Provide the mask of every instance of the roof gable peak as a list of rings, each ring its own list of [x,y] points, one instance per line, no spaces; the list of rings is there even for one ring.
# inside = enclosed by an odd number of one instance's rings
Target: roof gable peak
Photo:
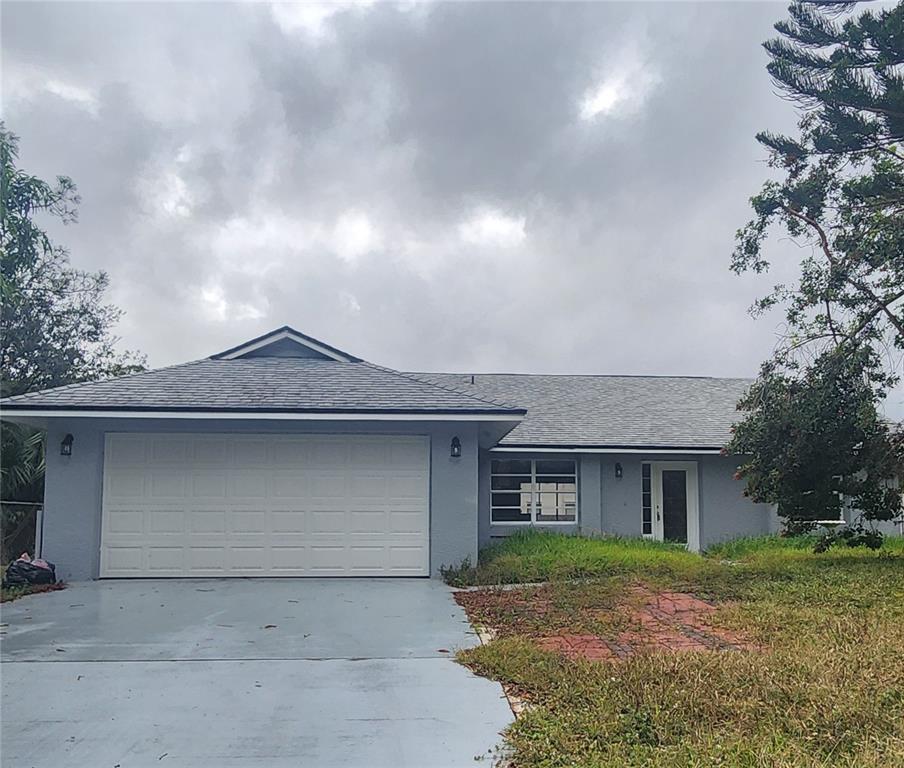
[[[302,333],[286,325],[219,353],[209,356],[214,360],[228,360],[267,357],[319,359],[340,362],[361,362],[361,359]]]

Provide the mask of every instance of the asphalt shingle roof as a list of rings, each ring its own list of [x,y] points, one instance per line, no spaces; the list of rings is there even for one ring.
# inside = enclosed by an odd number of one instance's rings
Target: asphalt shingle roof
[[[741,419],[735,404],[753,381],[748,379],[681,377],[503,374],[476,374],[471,384],[471,375],[420,373],[418,377],[485,397],[518,403],[528,408],[525,419],[500,441],[501,446],[676,448],[715,448],[723,446],[729,439],[731,426]]]
[[[362,362],[344,362],[291,358],[254,358],[227,360],[207,359],[103,381],[81,383],[4,399],[0,403],[4,410],[43,409],[143,410],[195,410],[260,412],[346,412],[485,413],[521,414],[524,408],[501,403],[477,394],[456,392],[450,385],[426,382],[410,375]]]
[[[86,410],[388,413],[492,413],[518,416],[528,410],[521,423],[500,441],[501,446],[550,447],[719,448],[729,440],[731,426],[740,419],[735,407],[751,380],[684,377],[504,374],[476,374],[463,374],[441,373],[403,373],[364,362],[346,362],[296,358],[263,357],[225,360],[212,358],[109,380],[76,384],[1,400],[3,410]]]

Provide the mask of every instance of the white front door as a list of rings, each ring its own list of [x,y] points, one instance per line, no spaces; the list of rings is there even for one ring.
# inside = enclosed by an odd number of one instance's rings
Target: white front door
[[[108,433],[105,444],[100,576],[105,577],[265,576],[424,576],[429,574],[429,438],[422,436],[342,435],[133,434]]]
[[[654,539],[686,544],[691,551],[699,551],[700,545],[697,462],[669,462],[651,462],[652,496],[652,531]]]

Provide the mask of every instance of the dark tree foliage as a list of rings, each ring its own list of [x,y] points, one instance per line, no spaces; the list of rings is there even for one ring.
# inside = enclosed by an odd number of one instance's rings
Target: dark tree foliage
[[[751,457],[739,468],[739,476],[747,480],[746,492],[754,501],[778,503],[780,515],[793,521],[838,520],[843,497],[868,520],[889,520],[901,513],[901,493],[889,481],[901,471],[899,438],[876,413],[873,388],[862,372],[873,365],[863,357],[872,353],[863,347],[854,354],[826,353],[800,373],[790,374],[774,363],[768,363],[740,406],[753,414],[736,427],[732,442],[732,451]]]
[[[780,92],[800,109],[797,137],[762,132],[756,138],[766,148],[774,175],[751,200],[754,218],[739,231],[731,267],[736,272],[764,272],[770,268],[770,234],[789,236],[804,248],[797,283],[778,286],[754,305],[755,314],[777,306],[784,308],[788,333],[740,408],[747,412],[727,450],[752,456],[739,470],[753,499],[777,503],[786,517],[808,519],[833,517],[839,490],[849,494],[868,519],[888,519],[900,512],[900,499],[885,488],[900,458],[901,442],[877,414],[878,402],[901,376],[904,345],[904,120],[904,1],[893,7],[858,12],[857,3],[795,2],[789,8],[790,18],[774,25],[781,36],[764,44],[771,58],[767,68]]]
[[[60,177],[52,184],[17,169],[18,139],[0,123],[0,177],[2,200],[0,211],[0,391],[3,396],[117,375],[143,369],[143,359],[131,353],[120,354],[115,351],[116,338],[111,331],[122,313],[104,300],[109,281],[105,273],[87,273],[70,267],[68,251],[53,243],[37,221],[38,216],[55,217],[65,223],[75,222],[79,200],[75,185],[68,177]],[[4,422],[2,426],[2,498],[40,501],[43,484],[43,451],[40,436],[34,430]]]

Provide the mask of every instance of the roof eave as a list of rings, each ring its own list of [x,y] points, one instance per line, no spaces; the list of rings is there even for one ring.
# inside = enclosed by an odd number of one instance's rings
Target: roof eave
[[[1,406],[0,418],[8,420],[18,418],[138,418],[182,419],[275,420],[317,421],[326,420],[433,421],[491,421],[520,422],[526,413],[522,410],[462,409],[414,409],[410,408],[378,409],[302,409],[280,408],[258,409],[198,407],[190,408],[135,406],[31,406],[21,403]]]
[[[687,445],[683,446],[669,445],[604,445],[544,444],[501,444],[490,449],[494,452],[527,453],[561,453],[638,454],[699,454],[718,455],[723,453],[724,448],[720,446],[706,445]]]

